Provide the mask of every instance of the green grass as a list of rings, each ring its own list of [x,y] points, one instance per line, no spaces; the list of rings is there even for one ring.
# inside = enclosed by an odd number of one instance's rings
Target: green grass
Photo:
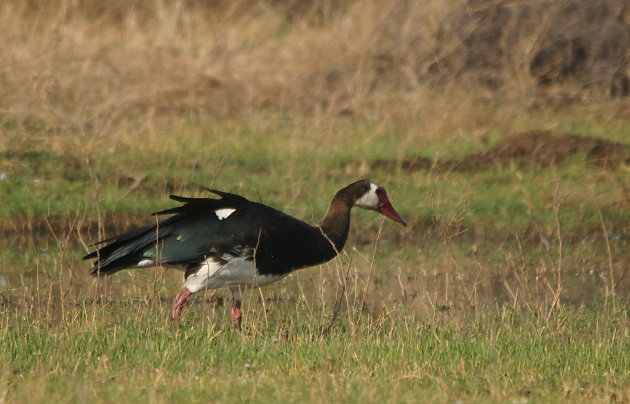
[[[629,210],[618,204],[627,198],[628,178],[624,168],[609,170],[586,164],[579,156],[557,167],[543,168],[510,167],[461,173],[401,172],[395,169],[370,169],[366,164],[375,159],[395,159],[416,156],[455,158],[479,150],[481,146],[470,140],[445,141],[439,138],[429,140],[395,132],[393,128],[364,123],[348,129],[344,123],[323,128],[312,128],[271,121],[254,128],[227,122],[210,127],[196,121],[182,127],[166,127],[158,134],[139,134],[113,142],[107,138],[86,139],[84,135],[59,135],[50,141],[66,146],[53,148],[34,142],[28,142],[19,146],[25,153],[6,152],[8,178],[0,183],[0,219],[16,217],[32,218],[46,216],[63,217],[78,211],[95,218],[97,207],[100,213],[143,215],[172,204],[167,198],[168,193],[203,194],[197,186],[204,185],[241,193],[252,199],[259,199],[308,220],[319,220],[334,192],[347,183],[366,176],[387,187],[396,199],[402,201],[400,211],[413,219],[451,214],[462,209],[466,212],[466,227],[482,233],[520,232],[534,221],[548,233],[556,224],[554,206],[575,206],[562,222],[567,230],[592,231],[599,226],[599,211],[615,226],[630,220]],[[625,128],[607,132],[609,125],[603,123],[594,133],[605,133],[607,138],[616,139]],[[75,143],[83,144],[78,149],[68,146]]]
[[[111,402],[117,399],[161,402],[180,401],[205,402],[209,400],[225,401],[239,397],[243,401],[262,402],[274,401],[417,402],[419,397],[432,402],[502,402],[524,398],[534,401],[606,402],[610,400],[628,401],[630,354],[627,331],[627,312],[612,314],[610,307],[579,309],[562,306],[546,323],[532,315],[504,309],[487,318],[472,318],[454,328],[425,323],[407,315],[360,318],[367,323],[354,333],[343,320],[327,334],[322,334],[322,324],[328,321],[326,312],[302,318],[286,317],[265,327],[237,333],[224,322],[191,312],[183,323],[175,324],[164,320],[165,308],[154,305],[138,304],[131,316],[128,310],[109,306],[68,309],[63,319],[43,327],[39,321],[29,318],[6,320],[0,333],[1,385],[7,401],[16,402],[28,397],[35,401],[55,399],[61,402]]]
[[[257,123],[194,120],[168,121],[158,129],[134,131],[127,127],[107,135],[45,132],[36,138],[25,138],[3,151],[0,168],[8,176],[0,185],[0,335],[0,402],[138,402],[207,401],[296,402],[630,402],[629,285],[627,166],[604,168],[585,163],[580,155],[553,167],[517,166],[460,172],[369,168],[370,160],[414,157],[458,158],[489,146],[478,138],[452,134],[420,136],[414,124],[369,121],[292,121],[284,117],[272,117]],[[246,293],[244,332],[230,328],[225,290],[197,295],[179,323],[168,321],[170,300],[182,284],[181,273],[164,269],[122,272],[101,283],[90,278],[81,257],[98,238],[152,220],[148,213],[173,206],[167,194],[206,195],[197,185],[212,186],[260,200],[312,223],[319,221],[336,189],[365,176],[386,187],[409,227],[400,227],[371,212],[356,209],[346,251],[332,263],[297,273],[270,287]],[[543,116],[554,130],[567,130],[622,141],[630,125]],[[513,131],[536,128],[536,119],[525,117],[513,123]],[[493,142],[500,134],[488,133]]]

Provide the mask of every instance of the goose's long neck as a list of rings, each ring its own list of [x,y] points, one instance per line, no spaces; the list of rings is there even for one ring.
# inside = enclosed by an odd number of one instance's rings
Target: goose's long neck
[[[319,227],[327,239],[334,244],[336,252],[339,253],[344,247],[349,232],[350,224],[350,216],[352,205],[347,202],[341,195],[337,194],[333,199],[328,210]]]

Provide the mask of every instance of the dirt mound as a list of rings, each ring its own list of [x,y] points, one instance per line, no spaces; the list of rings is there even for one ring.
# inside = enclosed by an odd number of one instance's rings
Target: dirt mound
[[[573,156],[584,156],[587,162],[605,167],[618,165],[622,163],[630,164],[630,147],[617,142],[590,137],[585,137],[567,133],[557,133],[548,131],[539,130],[521,133],[504,139],[491,148],[482,152],[471,154],[462,159],[455,160],[435,161],[422,157],[415,157],[398,163],[394,161],[382,160],[373,162],[373,167],[391,167],[399,165],[402,169],[410,170],[435,168],[445,170],[462,170],[485,169],[512,164],[523,165],[534,164],[545,166],[557,164]]]
[[[539,130],[521,133],[503,140],[488,150],[470,155],[458,162],[452,162],[452,169],[459,169],[489,168],[498,165],[507,165],[511,163],[522,164],[537,164],[546,166],[559,163],[574,155],[583,155],[589,163],[605,166],[621,162],[630,158],[627,146],[616,142],[590,137],[584,137],[568,133],[557,133]]]

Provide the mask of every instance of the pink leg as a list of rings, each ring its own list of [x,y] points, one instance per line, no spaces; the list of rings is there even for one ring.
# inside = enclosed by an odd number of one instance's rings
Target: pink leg
[[[234,286],[230,288],[231,296],[232,294],[233,304],[231,310],[231,322],[234,327],[239,330],[241,329],[242,316],[241,307],[241,303],[242,297],[241,292],[239,286]]]
[[[242,317],[242,313],[240,308],[241,304],[241,302],[237,300],[235,300],[231,309],[231,319],[232,325],[236,328],[240,330],[241,326]]]
[[[186,288],[182,288],[177,294],[174,299],[172,307],[172,320],[178,320],[181,315],[181,311],[183,307],[186,303],[187,299],[192,293],[191,291]]]

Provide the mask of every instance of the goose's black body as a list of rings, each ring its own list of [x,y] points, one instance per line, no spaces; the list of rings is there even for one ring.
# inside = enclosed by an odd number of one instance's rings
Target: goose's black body
[[[189,198],[172,195],[171,199],[185,203],[181,206],[159,212],[155,215],[175,214],[156,225],[149,226],[102,241],[97,244],[109,243],[104,247],[85,256],[84,259],[97,259],[90,272],[95,275],[112,274],[120,270],[134,267],[145,258],[165,266],[194,267],[212,256],[219,262],[224,255],[246,254],[246,259],[254,262],[259,275],[284,275],[294,270],[323,263],[333,258],[343,247],[343,243],[334,246],[329,240],[323,237],[320,229],[263,204],[252,202],[240,196],[210,189],[223,199]],[[219,219],[215,212],[221,209],[235,209],[234,213],[224,219]]]
[[[174,267],[185,270],[186,281],[173,306],[173,317],[177,318],[188,296],[200,290],[224,286],[232,286],[236,307],[240,307],[240,295],[234,288],[240,286],[261,286],[279,279],[294,270],[323,263],[335,257],[344,246],[349,231],[350,211],[353,205],[375,210],[405,225],[404,220],[396,213],[383,189],[366,180],[362,180],[345,187],[336,194],[324,219],[319,226],[313,226],[263,204],[250,201],[240,196],[215,190],[208,190],[218,195],[221,199],[203,198],[190,198],[171,195],[171,199],[184,203],[180,206],[155,213],[160,218],[164,215],[173,215],[154,224],[101,241],[104,246],[83,258],[95,260],[91,269],[93,275],[109,275],[123,269],[148,267],[160,265]]]

